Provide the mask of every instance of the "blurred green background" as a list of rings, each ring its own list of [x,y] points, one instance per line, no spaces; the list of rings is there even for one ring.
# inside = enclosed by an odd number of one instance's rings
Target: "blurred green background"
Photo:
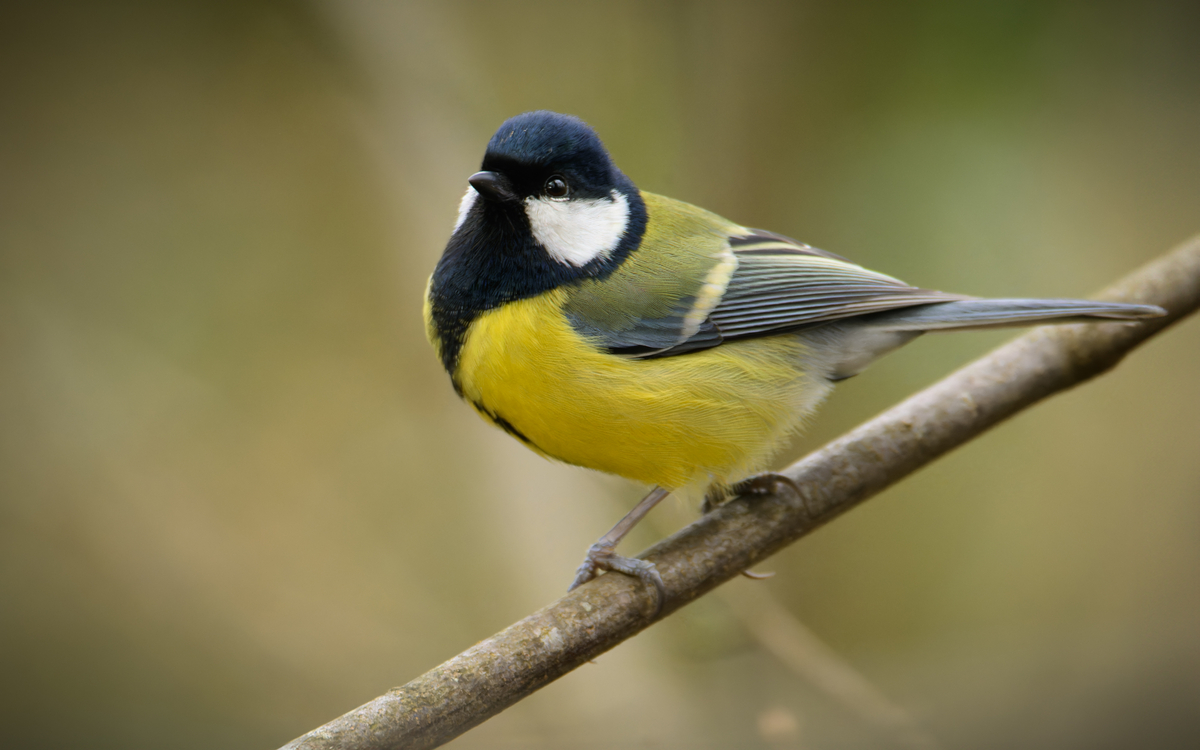
[[[574,113],[591,122],[638,186],[700,204],[739,222],[788,234],[922,286],[980,295],[1085,296],[1200,230],[1200,6],[1193,2],[780,3],[273,2],[6,4],[0,14],[0,710],[8,748],[258,748],[275,746],[413,677],[560,595],[586,547],[640,496],[641,487],[541,460],[459,404],[421,333],[421,294],[488,137],[505,117],[539,107]],[[1156,338],[1107,377],[1025,413],[769,561],[765,588],[947,748],[1179,748],[1200,746],[1200,319]],[[764,652],[720,594],[701,601],[454,742],[456,748],[889,748],[897,743]],[[785,461],[815,447],[1011,336],[1003,332],[926,337],[843,385]],[[655,512],[624,547],[634,551],[689,521],[696,508],[677,502]]]

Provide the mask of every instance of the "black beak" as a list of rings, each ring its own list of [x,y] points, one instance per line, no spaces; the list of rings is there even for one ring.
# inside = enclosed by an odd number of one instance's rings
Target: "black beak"
[[[501,173],[489,171],[481,171],[472,175],[467,181],[487,200],[498,202],[505,202],[516,201],[518,197],[513,189],[510,181]]]

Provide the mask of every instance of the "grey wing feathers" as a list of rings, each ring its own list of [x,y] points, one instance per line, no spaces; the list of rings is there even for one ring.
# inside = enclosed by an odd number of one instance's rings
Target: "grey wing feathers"
[[[1031,325],[1048,322],[1064,323],[1084,321],[1098,318],[1129,321],[1161,316],[1165,311],[1161,308],[1154,306],[1067,299],[968,299],[940,304],[916,307],[879,314],[863,320],[863,324],[880,330],[903,331],[931,331],[945,329],[965,329]]]
[[[847,319],[804,332],[806,343],[817,353],[816,360],[824,365],[826,378],[839,380],[855,375],[876,359],[927,331],[972,329],[1086,321],[1093,321],[1097,318],[1130,321],[1159,316],[1166,312],[1159,307],[1083,300],[1029,299],[964,299],[934,304],[929,304]]]
[[[865,363],[922,332],[931,330],[999,327],[1100,318],[1135,320],[1164,314],[1158,307],[1076,300],[979,299],[913,287],[887,275],[867,270],[842,258],[779,235],[750,229],[747,233],[730,238],[729,245],[738,262],[719,303],[693,335],[684,339],[683,322],[691,301],[674,314],[660,319],[640,321],[634,329],[617,332],[594,329],[582,321],[573,321],[582,332],[598,337],[613,353],[639,358],[673,356],[716,346],[726,342],[818,328],[836,322],[828,335],[861,353],[854,361]]]
[[[680,322],[687,310],[663,319],[641,321],[635,329],[616,332],[584,331],[603,338],[613,353],[642,358],[673,356],[733,341],[799,330],[837,320],[923,304],[965,299],[960,296],[912,287],[896,279],[859,267],[840,257],[771,233],[749,229],[747,234],[731,237],[729,245],[738,262],[720,300],[695,335],[682,339]]]
[[[820,323],[916,305],[965,299],[960,296],[911,287],[893,278],[864,269],[848,262],[824,256],[785,253],[744,255],[737,253],[739,264],[720,303],[709,316],[726,340],[779,333],[811,326]]]

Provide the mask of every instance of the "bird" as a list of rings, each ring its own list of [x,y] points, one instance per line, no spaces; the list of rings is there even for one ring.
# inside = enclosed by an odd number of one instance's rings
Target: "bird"
[[[779,234],[743,226],[694,205],[640,190],[615,164],[596,132],[578,117],[543,110],[523,113],[504,121],[487,144],[480,170],[470,176],[451,236],[428,281],[423,310],[426,334],[459,396],[485,419],[544,457],[632,479],[654,489],[589,549],[569,588],[574,589],[606,570],[632,575],[651,587],[659,613],[667,592],[653,563],[616,554],[616,545],[640,519],[672,491],[703,489],[706,509],[733,495],[768,491],[787,478],[763,470],[840,380],[855,376],[874,360],[929,331],[1105,320],[1136,321],[1165,314],[1159,307],[1072,299],[984,299],[920,288]]]

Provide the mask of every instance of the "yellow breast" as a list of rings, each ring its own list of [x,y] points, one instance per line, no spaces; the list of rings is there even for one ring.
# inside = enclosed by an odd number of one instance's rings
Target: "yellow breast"
[[[682,356],[637,360],[607,354],[580,337],[560,311],[565,295],[559,290],[510,304],[481,314],[468,328],[456,376],[464,396],[486,417],[518,434],[535,450],[548,457],[671,489],[695,483],[734,481],[762,468],[780,443],[827,392],[828,384],[802,375],[803,348],[795,336],[779,336],[729,344]]]

